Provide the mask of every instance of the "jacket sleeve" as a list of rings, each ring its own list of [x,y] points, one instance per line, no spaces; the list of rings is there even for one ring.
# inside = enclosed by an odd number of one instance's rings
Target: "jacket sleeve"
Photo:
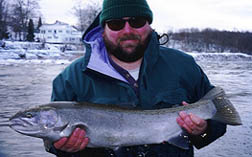
[[[51,101],[73,101],[77,98],[76,97],[70,82],[67,79],[64,73],[61,73],[53,80],[52,89]]]
[[[206,131],[202,134],[198,136],[194,136],[190,135],[189,138],[193,145],[198,149],[202,148],[202,147],[206,146],[214,141],[225,134],[226,130],[226,124],[224,124],[214,120],[207,120],[207,124],[208,124]],[[211,85],[207,77],[200,67],[198,66],[197,65],[200,76],[200,80],[197,81],[197,84],[194,90],[195,90],[195,94],[198,100],[204,96],[207,92],[213,88],[215,87]]]
[[[208,125],[206,132],[198,136],[194,136],[190,135],[189,138],[193,145],[198,149],[202,148],[202,147],[206,146],[214,141],[225,134],[226,130],[226,125],[222,123],[213,120],[209,120],[207,121]]]

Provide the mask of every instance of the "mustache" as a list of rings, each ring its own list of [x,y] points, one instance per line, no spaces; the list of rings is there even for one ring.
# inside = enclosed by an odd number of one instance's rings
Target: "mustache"
[[[140,40],[141,39],[140,36],[136,35],[126,35],[124,36],[120,38],[119,37],[119,41],[132,40]]]

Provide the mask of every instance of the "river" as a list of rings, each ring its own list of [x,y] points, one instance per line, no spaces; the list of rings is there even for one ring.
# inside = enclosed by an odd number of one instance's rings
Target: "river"
[[[20,110],[33,105],[37,105],[50,102],[51,85],[53,78],[70,63],[66,61],[42,60],[0,60],[0,135],[0,157],[52,157],[54,156],[44,151],[43,140],[22,135],[17,133],[5,126],[8,122],[8,118]],[[213,84],[224,88],[228,96],[239,112],[243,122],[243,126],[228,126],[226,134],[211,144],[199,150],[195,149],[195,157],[252,157],[252,103],[252,57],[239,54],[225,55],[227,54],[192,54],[196,59],[198,63],[206,73]]]

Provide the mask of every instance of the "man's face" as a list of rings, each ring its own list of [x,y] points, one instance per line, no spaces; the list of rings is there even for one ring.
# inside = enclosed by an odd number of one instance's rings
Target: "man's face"
[[[109,28],[109,23],[105,22],[105,26],[103,36],[105,44],[109,54],[113,55],[120,60],[126,62],[133,62],[143,57],[145,49],[146,49],[149,39],[150,34],[152,30],[147,20],[143,23],[142,21],[142,26],[138,28],[134,28],[134,27],[138,27],[138,25],[134,26],[134,22],[132,25],[129,21],[126,22],[124,21],[124,25],[120,26],[123,27],[118,30],[118,24],[113,23],[116,29],[113,30],[113,27]],[[122,19],[127,20],[132,19],[127,17]]]

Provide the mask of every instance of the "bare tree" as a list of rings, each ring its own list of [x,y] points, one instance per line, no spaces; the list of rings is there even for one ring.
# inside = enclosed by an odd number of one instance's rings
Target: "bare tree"
[[[78,21],[77,26],[80,31],[85,31],[89,25],[90,25],[101,10],[101,6],[100,2],[94,1],[89,1],[89,2],[81,0],[76,0],[76,3],[74,7],[73,8],[74,14],[78,19]]]
[[[7,22],[8,18],[8,5],[7,0],[0,0],[0,40],[4,38],[8,38],[8,32],[7,28],[8,22],[7,24],[8,20]]]
[[[39,6],[38,1],[40,0],[13,0],[11,16],[11,25],[12,29],[16,34],[16,38],[19,38],[19,40],[24,40],[26,35],[29,19],[32,19],[36,17],[36,13],[38,12]]]
[[[176,42],[182,45],[182,49],[185,51],[211,52],[222,52],[226,51],[233,52],[241,52],[246,53],[251,55],[252,53],[252,32],[226,31],[221,31],[216,29],[210,28],[208,28],[201,30],[193,28],[194,29],[182,29],[178,31],[180,32],[173,32],[169,35],[173,38],[171,38],[173,41],[173,45],[170,43],[166,45],[169,46],[174,46]]]

